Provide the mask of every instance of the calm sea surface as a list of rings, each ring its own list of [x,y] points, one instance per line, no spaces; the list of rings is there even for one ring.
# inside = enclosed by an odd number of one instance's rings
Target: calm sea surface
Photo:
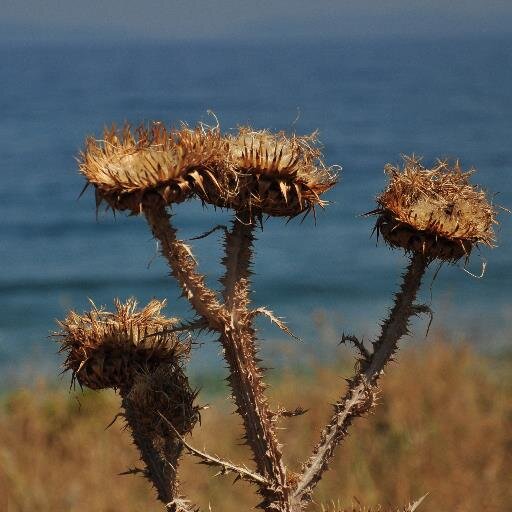
[[[84,182],[77,172],[75,157],[87,134],[100,134],[104,124],[156,120],[216,123],[207,111],[214,111],[225,131],[247,122],[258,128],[284,129],[304,133],[319,129],[327,163],[343,165],[340,184],[328,196],[331,206],[302,222],[270,219],[258,235],[254,303],[267,306],[286,319],[307,344],[316,343],[315,322],[321,313],[339,334],[343,330],[373,337],[407,259],[370,239],[373,221],[359,216],[374,208],[374,198],[384,185],[383,164],[399,161],[401,153],[423,155],[427,164],[440,155],[460,158],[464,166],[478,168],[476,178],[503,205],[512,207],[512,40],[504,40],[343,42],[244,46],[239,43],[108,46],[67,45],[0,47],[0,207],[0,373],[11,378],[24,367],[54,372],[59,360],[46,335],[69,308],[86,309],[88,296],[98,304],[110,304],[113,297],[168,298],[168,314],[188,317],[191,313],[168,274],[143,219],[101,213],[96,221],[93,194],[89,191],[77,201]],[[423,299],[437,312],[433,323],[464,333],[476,342],[495,348],[510,341],[512,270],[511,215],[502,214],[498,249],[475,254],[468,269],[479,274],[483,259],[489,261],[484,279],[475,279],[458,267],[443,267],[429,294],[430,273]],[[230,218],[228,214],[189,203],[174,208],[183,239],[193,237]],[[220,274],[219,233],[194,243],[200,264],[214,286]],[[211,364],[218,347],[207,339],[198,364]],[[281,333],[261,322],[262,337],[280,339]],[[415,325],[421,337],[427,327],[425,322]]]

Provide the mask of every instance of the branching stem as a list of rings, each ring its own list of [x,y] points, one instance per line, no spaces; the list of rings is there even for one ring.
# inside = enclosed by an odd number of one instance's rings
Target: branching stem
[[[226,269],[226,274],[220,279],[223,286],[223,296],[226,308],[231,312],[235,312],[247,309],[250,298],[250,283],[252,250],[252,246],[254,239],[254,219],[247,213],[243,212],[234,217],[233,226],[232,231],[226,231],[225,240],[225,255],[222,261]]]
[[[197,272],[197,265],[188,246],[178,239],[163,202],[156,200],[146,205],[144,211],[148,222],[155,237],[160,241],[162,254],[168,261],[172,274],[177,280],[185,296],[195,310],[207,323],[209,328],[219,333],[229,371],[229,380],[238,412],[243,420],[247,442],[253,453],[258,472],[267,483],[260,482],[260,491],[265,500],[263,506],[278,502],[283,512],[288,511],[288,488],[286,482],[286,472],[282,459],[281,449],[274,430],[274,417],[264,393],[265,386],[262,380],[262,372],[257,363],[255,340],[256,335],[252,325],[253,316],[249,311],[251,250],[255,221],[248,212],[239,212],[234,221],[232,230],[226,233],[226,252],[223,261],[226,271],[222,279],[224,304],[220,303],[215,293],[206,286],[204,276]]]
[[[219,467],[223,473],[228,473],[232,472],[236,474],[241,478],[260,485],[264,486],[268,485],[268,481],[260,475],[251,471],[244,467],[238,466],[231,462],[222,459],[218,457],[197,449],[190,445],[179,433],[168,419],[160,413],[158,413],[178,438],[185,448],[194,456],[200,459],[205,464],[210,466]]]
[[[230,319],[230,323],[220,337],[220,341],[224,349],[224,355],[230,370],[229,381],[237,407],[237,411],[243,419],[247,441],[253,452],[258,472],[271,481],[273,485],[272,494],[281,496],[277,499],[282,502],[282,510],[288,510],[285,506],[287,492],[286,475],[279,443],[275,434],[273,424],[274,419],[264,393],[265,386],[262,380],[262,372],[257,363],[255,340],[255,332],[252,325],[252,316],[249,311],[251,250],[255,221],[248,212],[237,214],[234,221],[232,230],[226,235],[226,252],[223,261],[227,271],[221,281],[224,287],[223,295]],[[267,500],[270,498],[268,488],[260,490]]]

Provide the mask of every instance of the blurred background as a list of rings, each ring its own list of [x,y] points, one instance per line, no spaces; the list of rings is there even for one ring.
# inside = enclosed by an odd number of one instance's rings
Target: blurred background
[[[241,124],[305,134],[318,129],[327,164],[342,166],[339,185],[328,194],[329,207],[303,220],[268,219],[258,237],[254,269],[254,304],[269,306],[303,341],[299,346],[262,321],[260,328],[264,352],[278,371],[301,364],[301,357],[338,357],[337,341],[343,330],[370,339],[378,333],[378,321],[385,315],[406,259],[399,251],[391,251],[372,236],[373,220],[360,216],[374,207],[374,197],[385,187],[384,163],[400,163],[401,154],[420,154],[428,166],[438,157],[460,158],[464,169],[477,168],[473,181],[485,187],[496,204],[512,207],[512,4],[507,0],[412,1],[234,1],[111,1],[3,0],[0,18],[0,205],[0,382],[5,389],[32,384],[42,376],[51,381],[59,371],[60,357],[47,337],[69,308],[84,310],[89,298],[108,307],[114,297],[168,298],[167,314],[188,317],[192,314],[168,274],[143,219],[96,211],[91,189],[78,199],[85,182],[77,171],[76,157],[87,135],[100,137],[104,126],[127,121],[135,125],[157,120],[176,126],[179,122],[217,124],[227,131]],[[433,330],[425,341],[428,320],[416,323],[413,344],[441,338],[451,345],[464,343],[486,360],[488,374],[506,376],[495,369],[510,353],[512,266],[511,216],[503,211],[497,231],[498,249],[475,251],[466,269],[477,275],[487,261],[486,275],[480,280],[465,272],[462,265],[442,267],[432,287],[435,268],[427,275],[422,299],[434,309]],[[229,215],[191,202],[173,207],[181,238],[192,238],[229,219]],[[193,243],[200,265],[214,287],[220,274],[220,236],[218,232]],[[201,350],[194,351],[190,369],[200,383],[222,371],[217,344],[205,337]],[[391,500],[424,489],[420,486],[382,491]],[[442,381],[453,357],[451,353],[429,378]],[[511,420],[512,410],[505,407],[495,418],[496,425]],[[511,506],[508,495],[492,506]],[[497,473],[506,468],[492,459]],[[510,451],[510,438],[499,438]],[[95,510],[114,510],[98,503]]]
[[[56,372],[55,348],[45,337],[69,308],[84,310],[90,297],[98,304],[111,305],[113,297],[168,298],[168,314],[184,316],[191,314],[170,278],[143,220],[100,211],[96,220],[92,190],[77,200],[85,182],[77,171],[76,157],[87,135],[101,136],[104,125],[158,121],[174,125],[180,122],[216,124],[212,110],[225,131],[242,124],[306,134],[318,129],[327,163],[343,166],[340,183],[328,196],[331,206],[302,222],[268,219],[259,237],[255,266],[255,304],[270,306],[308,343],[315,343],[313,315],[320,312],[338,331],[351,331],[367,338],[375,335],[405,262],[403,254],[392,252],[370,236],[374,221],[360,216],[374,207],[374,198],[385,185],[384,163],[399,163],[401,153],[423,155],[426,166],[439,157],[460,158],[464,167],[479,169],[473,180],[486,188],[496,204],[512,207],[512,39],[509,33],[512,9],[508,2],[463,1],[448,5],[443,2],[326,2],[201,2],[167,2],[151,0],[142,7],[138,2],[7,2],[2,9],[0,37],[0,160],[3,166],[0,199],[3,208],[0,243],[0,360],[3,380],[18,378],[23,369]],[[484,279],[474,279],[458,267],[444,267],[424,298],[436,311],[435,324],[453,328],[493,351],[508,342],[512,280],[510,215],[502,214],[497,231],[499,250],[475,252],[468,269],[478,275],[484,260],[489,261]],[[182,238],[194,237],[229,219],[229,215],[190,203],[174,207]],[[220,271],[219,232],[194,244],[201,265],[214,285]],[[205,366],[216,353],[216,346],[208,343],[192,364]],[[264,337],[281,337],[262,323]]]

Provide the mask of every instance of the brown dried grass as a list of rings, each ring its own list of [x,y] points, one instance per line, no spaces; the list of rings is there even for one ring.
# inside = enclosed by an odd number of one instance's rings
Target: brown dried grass
[[[321,512],[414,512],[419,509],[412,504],[405,507],[395,508],[385,508],[380,505],[373,507],[367,507],[358,503],[354,504],[349,507],[344,507],[339,503],[332,503],[329,507],[322,506]]]
[[[357,427],[347,439],[315,493],[316,503],[310,510],[320,510],[323,502],[328,510],[332,499],[342,510],[360,502],[372,509],[380,502],[384,510],[392,510],[429,492],[418,511],[499,512],[512,509],[512,488],[509,483],[512,470],[512,376],[510,359],[490,360],[477,355],[468,347],[431,341],[420,348],[403,350],[392,372],[385,376],[381,404],[371,416],[357,421]],[[143,478],[115,475],[138,464],[138,455],[120,421],[104,431],[119,409],[119,398],[110,391],[69,394],[41,385],[34,389],[16,391],[3,398],[0,410],[0,481],[2,474],[9,497],[9,512],[77,512],[83,510],[114,512],[161,511],[149,484]],[[335,368],[318,365],[312,374],[297,375],[297,367],[284,370],[272,387],[276,403],[292,411],[297,405],[297,389],[301,390],[300,405],[309,410],[304,416],[281,420],[291,466],[297,468],[301,459],[306,456],[326,419],[325,403],[336,399],[342,375],[352,373],[343,362]],[[198,464],[191,457],[184,457],[181,472],[184,491],[206,511],[210,502],[213,512],[237,512],[250,509],[258,501],[247,482],[232,486],[228,477],[211,478],[214,470]],[[208,397],[212,407],[202,412],[202,425],[196,427],[189,442],[237,462],[248,459],[247,447],[236,444],[241,434],[238,417],[225,414],[229,405],[222,392],[217,398]]]

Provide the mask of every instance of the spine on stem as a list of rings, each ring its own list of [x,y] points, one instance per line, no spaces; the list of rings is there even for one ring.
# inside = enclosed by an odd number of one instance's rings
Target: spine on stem
[[[281,448],[274,430],[274,416],[269,408],[262,376],[262,371],[258,365],[256,342],[256,335],[252,322],[253,315],[249,312],[251,263],[253,236],[255,220],[249,212],[239,212],[235,217],[232,230],[226,234],[224,264],[226,271],[221,280],[223,287],[223,296],[229,317],[229,324],[219,338],[224,350],[224,355],[230,369],[229,382],[237,408],[243,420],[247,444],[251,447],[258,470],[272,482],[272,488],[260,489],[265,501],[260,506],[269,510],[272,502],[280,502],[279,510],[286,510],[287,496],[286,472],[282,460]]]
[[[207,321],[210,328],[217,331],[222,329],[222,306],[217,299],[215,293],[206,286],[204,276],[198,273],[196,269],[197,266],[190,249],[185,243],[177,239],[176,230],[170,223],[170,215],[166,212],[164,201],[156,199],[150,206],[146,206],[144,210],[146,218],[155,238],[160,242],[162,254],[168,262],[172,274],[178,281],[183,293],[197,313]]]
[[[309,499],[312,491],[327,469],[329,461],[332,457],[335,449],[345,437],[353,419],[366,413],[375,402],[376,386],[379,377],[397,349],[399,340],[408,333],[408,325],[411,317],[417,314],[417,308],[413,305],[429,260],[423,255],[419,253],[413,253],[410,263],[403,277],[403,281],[399,291],[396,295],[394,305],[388,318],[384,321],[380,336],[373,344],[373,350],[371,354],[364,352],[360,361],[360,368],[357,374],[348,380],[349,388],[344,397],[334,405],[334,413],[329,423],[322,432],[320,441],[315,448],[313,454],[305,465],[300,479],[294,493],[295,498],[300,501]]]

